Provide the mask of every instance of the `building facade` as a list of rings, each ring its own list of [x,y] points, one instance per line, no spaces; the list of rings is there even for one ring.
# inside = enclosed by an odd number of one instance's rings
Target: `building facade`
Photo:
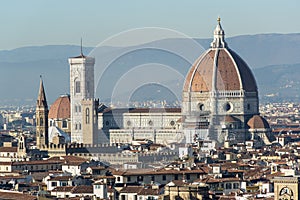
[[[110,144],[130,143],[134,140],[140,140],[145,139],[150,140],[155,143],[163,144],[176,143],[182,142],[184,139],[181,128],[181,108],[158,108],[154,109],[146,108],[113,109],[108,108],[99,113],[99,128],[101,128],[101,131],[108,135]]]

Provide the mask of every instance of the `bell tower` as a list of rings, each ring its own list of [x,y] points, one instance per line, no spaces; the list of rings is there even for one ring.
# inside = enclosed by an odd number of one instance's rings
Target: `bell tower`
[[[40,83],[39,92],[37,100],[36,109],[36,144],[38,148],[40,148],[44,145],[48,145],[48,107],[45,92],[44,88],[43,83],[42,77],[40,75]]]
[[[19,157],[26,158],[26,137],[24,135],[20,135],[18,138],[18,145],[17,152]]]
[[[83,132],[86,131],[84,127],[84,120],[88,114],[84,113],[87,105],[82,106],[82,102],[88,102],[85,100],[89,100],[90,104],[94,106],[94,68],[95,58],[84,56],[82,50],[80,55],[76,57],[69,58],[70,70],[70,88],[71,110],[71,142],[84,143],[83,134],[95,134],[93,133]],[[94,132],[94,129],[90,128],[87,130]],[[93,112],[91,108],[90,114],[92,117]]]

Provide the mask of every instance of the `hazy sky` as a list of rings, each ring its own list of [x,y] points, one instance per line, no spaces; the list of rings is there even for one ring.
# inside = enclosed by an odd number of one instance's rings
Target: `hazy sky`
[[[149,1],[141,0],[122,0],[118,1],[112,0],[103,1],[99,0],[93,0],[89,1],[85,0],[53,0],[49,1],[33,0],[19,1],[21,0],[10,0],[8,1],[2,1],[0,9],[1,30],[0,49],[11,49],[24,46],[56,44],[79,44],[82,36],[85,46],[95,46],[102,41],[110,36],[129,29],[147,27],[160,27],[173,29],[181,32],[193,37],[202,38],[207,38],[212,37],[212,32],[215,27],[217,17],[221,15],[223,28],[225,29],[227,36],[263,33],[300,33],[300,0],[250,0],[246,1],[240,0],[217,0],[211,1],[191,0],[187,1],[177,0],[153,0]]]

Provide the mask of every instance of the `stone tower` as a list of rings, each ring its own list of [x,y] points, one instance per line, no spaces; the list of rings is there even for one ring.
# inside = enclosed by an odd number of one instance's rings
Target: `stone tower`
[[[36,107],[36,144],[38,148],[40,148],[44,145],[48,145],[48,107],[45,92],[42,79],[41,77],[40,82],[39,93],[38,95]]]
[[[26,158],[26,137],[24,135],[20,135],[18,138],[18,147],[17,149],[18,157]]]
[[[83,117],[82,124],[82,129],[84,137],[83,138],[83,143],[86,144],[93,144],[98,143],[98,116],[97,111],[99,104],[99,100],[90,99],[86,99],[81,101]]]
[[[69,58],[70,70],[70,82],[71,112],[71,142],[83,143],[88,144],[96,143],[95,137],[96,137],[98,129],[97,122],[97,109],[98,101],[95,101],[94,96],[94,68],[95,60],[94,58],[85,56],[81,52],[81,55],[76,57]]]

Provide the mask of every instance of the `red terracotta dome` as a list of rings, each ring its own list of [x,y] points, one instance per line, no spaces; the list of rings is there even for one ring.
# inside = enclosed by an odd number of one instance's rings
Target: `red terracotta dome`
[[[269,123],[262,117],[258,115],[254,115],[248,122],[247,124],[250,128],[251,129],[266,129],[270,128]]]
[[[185,92],[207,92],[215,90],[216,91],[243,90],[247,92],[257,92],[257,85],[254,77],[250,69],[242,58],[238,56],[235,52],[229,49],[224,39],[224,33],[219,20],[219,22],[214,32],[214,40],[211,44],[211,48],[201,55],[192,66],[186,78],[183,90]]]
[[[70,96],[68,95],[61,95],[51,106],[49,112],[48,118],[51,119],[63,119],[70,118]]]
[[[226,115],[224,120],[226,123],[230,123],[239,122],[238,119],[237,119],[230,115]]]

